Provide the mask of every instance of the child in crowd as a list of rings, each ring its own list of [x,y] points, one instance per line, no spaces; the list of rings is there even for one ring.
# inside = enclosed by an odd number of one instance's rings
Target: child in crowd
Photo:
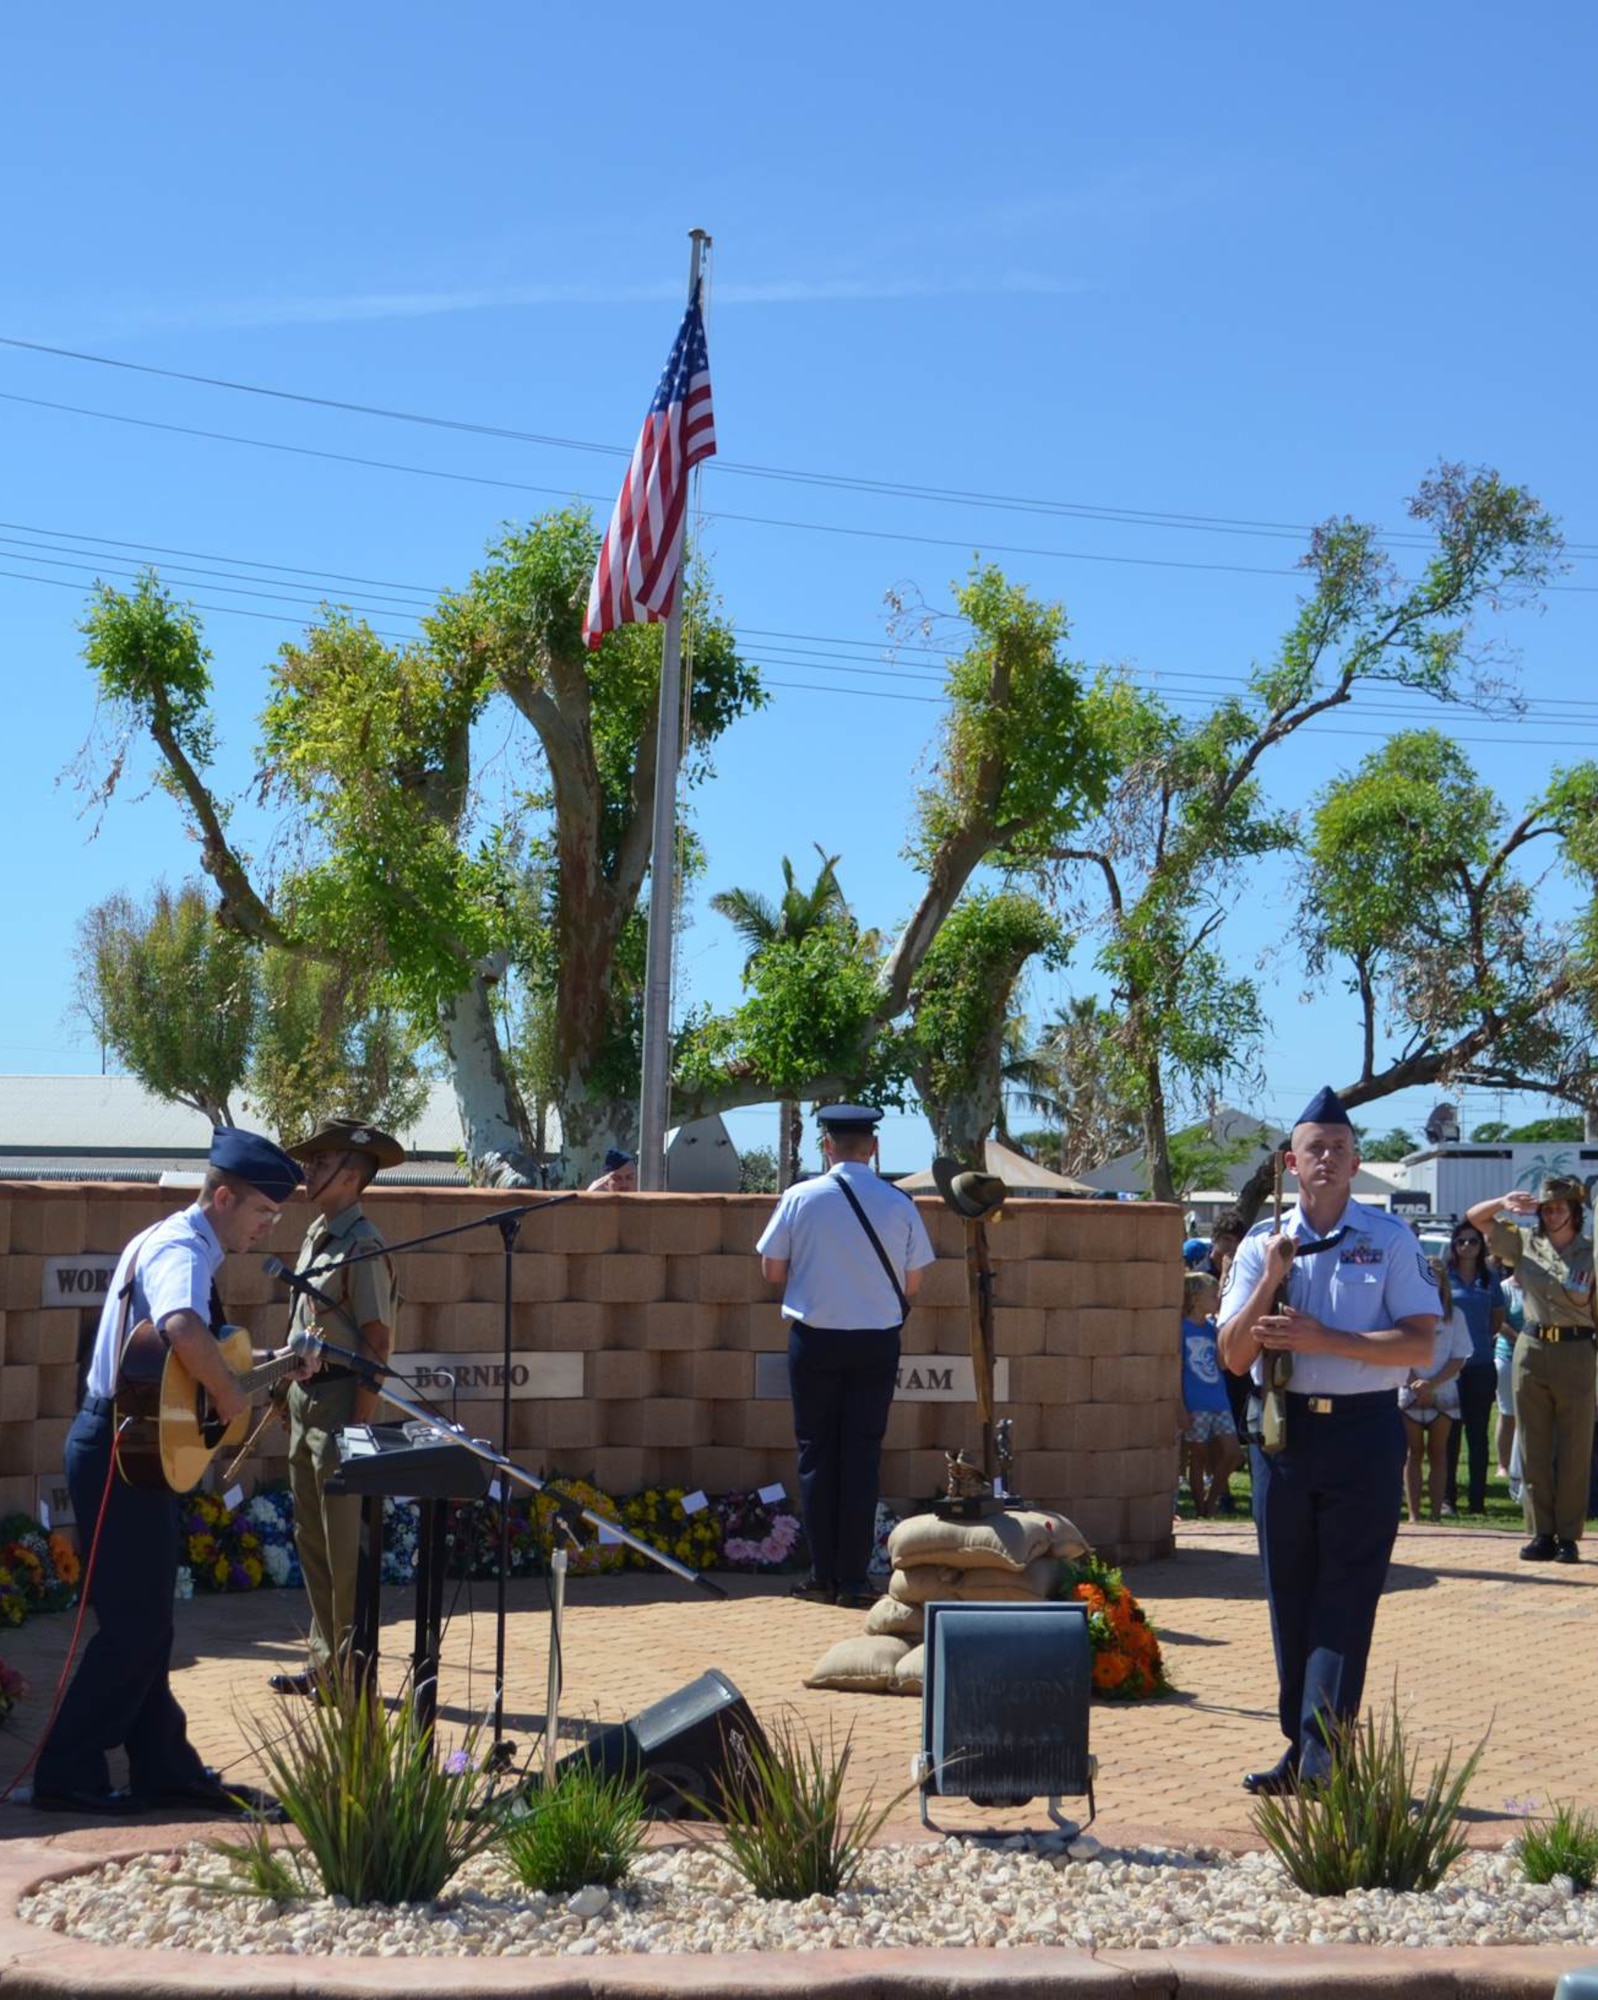
[[[1186,1420],[1183,1436],[1187,1448],[1189,1484],[1196,1516],[1212,1516],[1230,1477],[1240,1463],[1241,1453],[1218,1358],[1217,1331],[1213,1317],[1220,1296],[1216,1277],[1205,1271],[1190,1271],[1185,1278],[1182,1333],[1182,1381]]]
[[[1405,1476],[1408,1519],[1412,1524],[1420,1521],[1422,1465],[1424,1459],[1430,1515],[1434,1522],[1442,1520],[1446,1486],[1448,1435],[1461,1410],[1456,1378],[1473,1353],[1470,1333],[1462,1314],[1454,1313],[1451,1291],[1439,1259],[1429,1260],[1438,1281],[1441,1315],[1429,1366],[1412,1370],[1408,1381],[1399,1389],[1399,1405],[1403,1413],[1408,1447]]]

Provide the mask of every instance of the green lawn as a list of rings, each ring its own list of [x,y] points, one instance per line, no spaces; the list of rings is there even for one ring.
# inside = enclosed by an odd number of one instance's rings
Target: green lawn
[[[1525,1535],[1524,1517],[1519,1503],[1510,1499],[1506,1481],[1499,1476],[1489,1480],[1485,1512],[1474,1515],[1461,1511],[1457,1520],[1435,1524],[1447,1528],[1489,1528]],[[1250,1479],[1246,1466],[1232,1477],[1231,1489],[1237,1508],[1236,1518],[1248,1518],[1250,1511]],[[1190,1495],[1184,1482],[1179,1513],[1181,1519],[1188,1520],[1194,1518]],[[1462,1466],[1461,1487],[1463,1492],[1465,1470]]]

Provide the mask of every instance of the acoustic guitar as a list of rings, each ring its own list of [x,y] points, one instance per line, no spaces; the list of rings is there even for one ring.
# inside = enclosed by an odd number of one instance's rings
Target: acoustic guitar
[[[117,1422],[117,1461],[124,1481],[134,1487],[186,1493],[195,1488],[218,1453],[243,1442],[250,1422],[248,1409],[225,1425],[217,1416],[210,1397],[149,1320],[134,1325],[122,1349],[115,1394]],[[221,1356],[247,1398],[296,1373],[304,1357],[291,1352],[255,1367],[250,1333],[240,1327],[224,1327],[216,1342]]]

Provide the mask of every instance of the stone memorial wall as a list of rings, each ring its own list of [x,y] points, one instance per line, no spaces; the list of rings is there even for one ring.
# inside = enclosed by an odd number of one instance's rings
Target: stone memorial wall
[[[658,1483],[720,1492],[795,1480],[782,1318],[753,1248],[773,1205],[771,1196],[585,1195],[524,1218],[509,1263],[512,1305],[512,1451],[534,1470],[584,1475],[618,1496]],[[1174,1206],[1019,1199],[988,1229],[995,1274],[999,1414],[1012,1416],[1019,1482],[1028,1498],[1067,1510],[1097,1546],[1134,1561],[1170,1551],[1180,1397],[1181,1216]],[[12,1184],[0,1187],[0,1509],[30,1512],[56,1492],[87,1345],[117,1252],[133,1234],[190,1197],[126,1184]],[[396,1259],[403,1300],[398,1339],[405,1366],[474,1434],[499,1439],[505,1257],[501,1230],[491,1225]],[[919,1202],[937,1252],[906,1329],[900,1385],[881,1460],[884,1496],[919,1503],[941,1487],[945,1450],[976,1447],[962,1225],[938,1200]],[[219,1281],[232,1320],[250,1329],[258,1347],[282,1343],[288,1294],[260,1268],[268,1251],[294,1262],[307,1214],[297,1203],[255,1255],[230,1258]],[[520,1199],[505,1193],[374,1189],[367,1209],[390,1243],[487,1217]],[[282,1477],[287,1434],[270,1424],[241,1483]]]

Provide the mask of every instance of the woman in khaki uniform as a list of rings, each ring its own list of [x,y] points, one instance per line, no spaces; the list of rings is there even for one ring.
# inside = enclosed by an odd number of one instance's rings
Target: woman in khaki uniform
[[[1524,1473],[1522,1498],[1530,1540],[1520,1551],[1523,1560],[1578,1562],[1593,1449],[1595,1390],[1598,1386],[1598,1318],[1595,1314],[1593,1242],[1583,1228],[1589,1192],[1580,1179],[1549,1175],[1534,1196],[1519,1190],[1474,1205],[1467,1219],[1483,1233],[1492,1252],[1513,1271],[1525,1303],[1525,1324],[1515,1343],[1512,1388]]]

